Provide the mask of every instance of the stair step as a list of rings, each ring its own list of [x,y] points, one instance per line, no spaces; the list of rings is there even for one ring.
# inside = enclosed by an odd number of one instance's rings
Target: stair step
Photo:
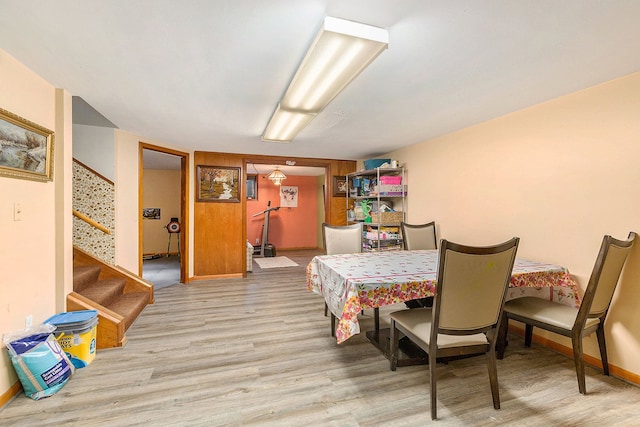
[[[96,282],[97,281],[101,271],[101,267],[98,265],[90,265],[86,266],[73,266],[73,287],[74,291],[79,292],[83,290],[88,286]]]
[[[128,272],[119,267],[107,265],[91,254],[74,246],[74,292],[67,294],[67,309],[71,311],[93,309],[98,309],[100,318],[97,328],[97,348],[113,348],[125,346],[126,341],[125,332],[134,322],[148,304],[153,302],[153,288],[142,280],[138,280]]]
[[[125,330],[127,330],[146,306],[149,301],[149,294],[145,292],[133,292],[129,293],[123,294],[108,306],[108,308],[121,315],[125,318]]]
[[[78,293],[108,308],[121,294],[123,294],[126,283],[125,279],[114,278],[112,279],[106,279],[97,281],[90,285],[86,286],[83,290]]]

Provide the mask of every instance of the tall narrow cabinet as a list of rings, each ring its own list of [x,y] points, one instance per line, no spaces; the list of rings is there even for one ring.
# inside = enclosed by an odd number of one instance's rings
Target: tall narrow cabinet
[[[350,224],[357,222],[363,223],[363,251],[398,250],[402,249],[402,239],[400,229],[400,222],[405,220],[406,210],[405,198],[407,193],[404,168],[377,168],[350,173],[346,176],[347,184],[346,204],[348,217],[346,222]],[[364,202],[369,202],[371,209],[371,220],[365,218],[358,207]],[[381,206],[387,206],[393,211],[385,211]]]

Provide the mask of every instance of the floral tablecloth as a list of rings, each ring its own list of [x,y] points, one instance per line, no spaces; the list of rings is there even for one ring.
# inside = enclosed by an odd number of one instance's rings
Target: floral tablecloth
[[[339,320],[336,332],[336,337],[339,344],[360,331],[358,317],[362,309],[378,307],[433,295],[437,276],[438,250],[420,250],[416,251],[397,251],[315,256],[307,267],[307,289],[322,295],[331,311]],[[511,299],[526,296],[536,296],[549,299],[569,305],[579,305],[578,284],[564,267],[556,265],[516,259],[507,299]]]

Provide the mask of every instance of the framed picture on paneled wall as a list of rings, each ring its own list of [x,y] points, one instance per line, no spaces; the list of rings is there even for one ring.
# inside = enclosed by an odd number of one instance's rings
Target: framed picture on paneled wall
[[[196,202],[232,202],[239,203],[241,191],[240,174],[240,167],[222,167],[216,166],[198,165],[196,169]]]
[[[333,176],[333,196],[336,197],[342,196],[346,196],[347,187],[347,183],[346,176]]]

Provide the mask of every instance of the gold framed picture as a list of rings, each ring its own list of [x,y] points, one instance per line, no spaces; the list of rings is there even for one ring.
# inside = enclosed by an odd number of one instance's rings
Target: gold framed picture
[[[196,202],[234,202],[239,203],[241,191],[240,171],[240,167],[224,167],[216,166],[198,165],[196,169]]]
[[[0,176],[39,181],[52,181],[53,157],[54,133],[47,129],[19,116],[0,108]]]

